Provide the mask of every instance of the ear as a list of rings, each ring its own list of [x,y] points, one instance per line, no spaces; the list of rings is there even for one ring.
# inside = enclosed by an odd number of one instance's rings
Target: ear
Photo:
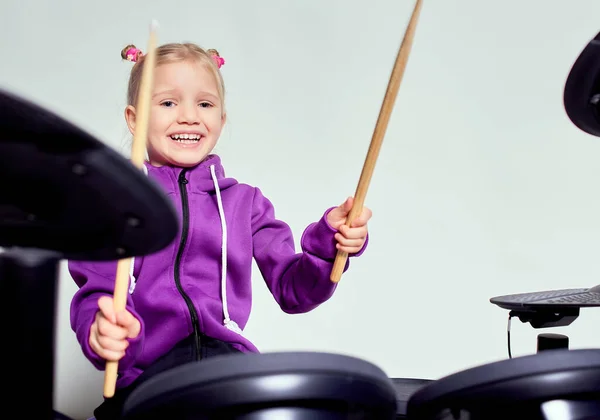
[[[225,112],[222,116],[222,128],[223,128],[226,122],[227,118],[227,114]]]
[[[135,134],[136,116],[136,108],[130,105],[126,107],[125,112],[125,119],[129,129],[130,133],[133,135]]]

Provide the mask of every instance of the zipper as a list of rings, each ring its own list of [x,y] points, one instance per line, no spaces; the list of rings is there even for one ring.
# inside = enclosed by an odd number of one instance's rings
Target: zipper
[[[189,225],[189,208],[187,190],[186,186],[189,182],[185,176],[187,169],[183,168],[178,177],[178,183],[181,197],[183,217],[182,232],[179,246],[175,261],[174,277],[176,286],[178,290],[184,299],[188,307],[190,313],[196,341],[196,359],[199,360],[202,358],[201,353],[201,339],[198,314],[191,300],[182,288],[180,276],[180,267],[182,255],[187,240]]]

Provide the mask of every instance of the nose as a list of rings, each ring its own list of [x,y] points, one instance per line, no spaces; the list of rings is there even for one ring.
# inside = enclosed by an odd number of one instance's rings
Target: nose
[[[181,103],[178,108],[179,108],[178,117],[178,123],[183,124],[197,124],[201,123],[199,111],[199,107],[194,104]]]

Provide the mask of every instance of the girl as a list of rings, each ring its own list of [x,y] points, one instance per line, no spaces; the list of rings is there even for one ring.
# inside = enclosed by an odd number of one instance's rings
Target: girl
[[[147,142],[148,159],[143,169],[173,201],[180,215],[181,230],[175,241],[159,252],[134,259],[127,309],[121,313],[114,313],[112,297],[117,262],[68,262],[69,271],[78,287],[71,304],[71,325],[86,357],[101,371],[107,360],[120,361],[116,395],[104,401],[94,412],[97,420],[118,419],[125,399],[134,388],[153,375],[181,364],[220,354],[259,351],[243,334],[251,309],[251,271],[253,257],[270,291],[282,310],[288,313],[306,313],[330,298],[337,286],[328,279],[338,248],[355,257],[363,252],[367,242],[367,224],[372,212],[366,207],[350,228],[343,223],[352,206],[352,198],[326,211],[321,219],[307,227],[301,239],[302,252],[296,253],[291,228],[275,217],[273,205],[258,189],[226,176],[219,157],[212,154],[226,120],[224,101],[224,86],[220,68],[224,61],[215,50],[204,50],[194,44],[166,44],[158,48]],[[129,44],[121,55],[134,62],[129,83],[125,118],[131,133],[136,129],[136,102],[145,56]]]

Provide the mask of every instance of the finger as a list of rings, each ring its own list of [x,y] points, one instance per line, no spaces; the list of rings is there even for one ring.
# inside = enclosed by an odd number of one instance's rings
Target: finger
[[[118,361],[125,355],[125,351],[116,351],[104,349],[100,344],[98,340],[98,336],[97,331],[96,324],[93,324],[91,329],[89,342],[90,346],[95,353],[100,357],[106,360],[114,361]]]
[[[136,338],[140,331],[141,327],[139,320],[128,311],[124,311],[116,314],[117,316],[117,322],[120,326],[124,327],[127,331],[127,338]]]
[[[97,322],[98,335],[107,337],[118,340],[122,340],[126,338],[128,333],[128,329],[118,325],[113,324],[103,317],[100,317]]]
[[[348,197],[344,202],[340,204],[337,208],[333,209],[336,213],[337,218],[341,219],[346,217],[352,208],[353,202],[354,201],[352,197]]]
[[[364,243],[366,241],[362,238],[356,239],[352,239],[344,238],[344,237],[340,235],[341,236],[336,236],[337,244],[344,247],[357,247],[360,249]]]
[[[110,361],[118,361],[125,356],[125,351],[113,351],[104,349],[96,343],[90,343],[93,350],[98,356],[105,360]]]
[[[103,315],[114,324],[116,324],[116,316],[114,308],[114,303],[112,298],[108,296],[103,296],[99,298],[98,303],[99,308]]]
[[[121,311],[117,313],[116,314],[117,320],[117,324],[122,326],[125,327],[129,327],[133,325],[138,322],[138,321],[132,313],[126,310],[125,311]]]
[[[352,208],[354,202],[354,198],[352,197],[348,197],[340,207],[346,214],[349,213]]]
[[[102,335],[100,331],[100,323],[96,323],[92,325],[92,339],[100,350],[119,352],[124,352],[129,345],[128,341],[124,338],[114,338],[110,336]],[[115,327],[115,326],[107,322],[107,325]]]
[[[100,350],[100,351],[96,353],[103,359],[107,361],[114,361],[116,362],[120,360],[125,356],[125,352],[117,352],[105,350]]]
[[[352,221],[351,225],[352,227],[356,227],[365,226],[371,218],[372,216],[372,212],[369,208],[365,207],[364,207],[360,214]]]
[[[106,351],[119,352],[123,352],[128,348],[129,344],[128,340],[119,340],[104,336],[99,335],[95,338],[97,342],[102,349]]]
[[[349,239],[365,239],[368,233],[368,230],[366,226],[361,227],[351,228],[345,225],[339,227],[339,233],[343,237]]]
[[[362,246],[361,247],[351,246],[343,246],[338,243],[336,246],[337,249],[347,253],[348,254],[355,254],[359,252],[361,250]]]

